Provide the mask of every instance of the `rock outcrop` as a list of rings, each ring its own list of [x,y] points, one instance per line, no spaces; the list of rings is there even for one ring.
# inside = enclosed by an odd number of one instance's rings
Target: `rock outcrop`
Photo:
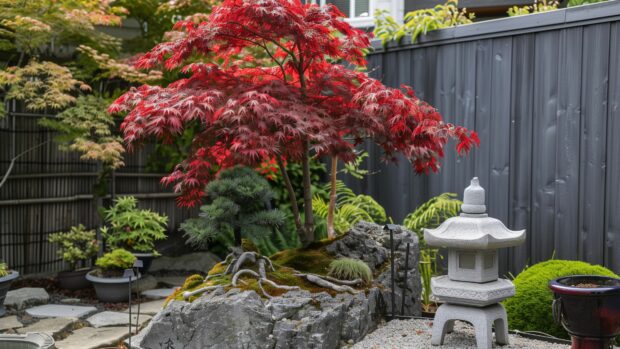
[[[389,236],[380,225],[362,222],[356,225],[346,236],[325,247],[326,251],[336,256],[355,258],[365,261],[375,273],[375,284],[366,290],[355,294],[343,293],[332,296],[326,292],[314,293],[303,290],[291,291],[267,300],[252,290],[245,291],[235,288],[226,291],[223,286],[205,294],[192,302],[173,301],[155,316],[151,322],[132,342],[136,348],[150,349],[173,348],[177,349],[222,348],[267,349],[304,348],[338,348],[344,343],[355,343],[376,328],[379,323],[390,311],[390,249]],[[400,313],[402,288],[406,286],[405,315],[420,315],[420,277],[417,269],[418,257],[418,242],[415,234],[405,230],[400,230],[394,234],[397,293],[397,313]],[[408,241],[411,245],[406,281],[404,276],[405,264],[404,252]]]

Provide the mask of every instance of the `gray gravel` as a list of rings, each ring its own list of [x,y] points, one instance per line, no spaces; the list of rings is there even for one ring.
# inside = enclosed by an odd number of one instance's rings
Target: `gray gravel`
[[[431,337],[432,321],[428,320],[394,320],[379,328],[351,347],[351,349],[392,349],[419,348],[423,349],[430,348],[476,348],[473,327],[466,323],[457,321],[454,332],[447,335],[443,346],[433,347],[430,343]],[[504,346],[493,346],[504,349],[520,348],[537,349],[569,349],[569,345],[552,344],[552,343],[535,340],[514,335],[510,335],[510,345]]]

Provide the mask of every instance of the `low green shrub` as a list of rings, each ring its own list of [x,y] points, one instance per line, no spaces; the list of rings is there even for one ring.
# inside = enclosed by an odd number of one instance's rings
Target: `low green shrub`
[[[525,331],[538,331],[562,338],[568,338],[566,331],[554,322],[552,315],[552,305],[553,295],[548,286],[549,281],[560,277],[574,275],[599,275],[617,277],[612,271],[604,267],[579,261],[557,260],[550,260],[532,266],[521,272],[514,280],[516,295],[503,302],[507,311],[510,328]]]
[[[0,277],[4,277],[8,275],[9,273],[8,267],[6,263],[0,263]]]
[[[367,284],[372,281],[372,272],[366,263],[362,261],[357,259],[347,258],[340,258],[331,262],[328,271],[328,275],[338,279],[345,280],[350,280],[361,279]]]
[[[78,264],[96,256],[99,249],[99,244],[96,238],[96,234],[95,230],[87,230],[81,223],[80,225],[71,227],[69,231],[50,234],[47,240],[51,243],[57,243],[59,246],[57,253],[62,259],[70,265],[71,270],[75,270]]]
[[[122,271],[126,269],[132,268],[136,258],[133,254],[126,250],[122,249],[116,249],[111,252],[105,254],[101,257],[97,259],[96,264],[100,268],[105,271]]]

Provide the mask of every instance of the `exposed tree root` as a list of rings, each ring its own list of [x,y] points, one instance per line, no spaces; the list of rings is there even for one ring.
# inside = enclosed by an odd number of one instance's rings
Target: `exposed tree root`
[[[209,291],[214,290],[221,287],[226,287],[222,285],[217,285],[215,286],[209,286],[205,287],[192,291],[185,291],[183,294],[183,298],[186,299],[186,300],[195,295],[201,294]]]
[[[303,274],[299,273],[294,275],[296,276],[303,277],[308,281],[317,285],[321,287],[328,288],[338,292],[347,292],[355,294],[355,293],[359,292],[351,287],[346,285],[339,285],[330,281],[326,280],[321,277],[317,275],[311,274]]]
[[[342,285],[355,286],[360,284],[363,283],[363,280],[358,278],[359,279],[349,280],[343,280],[331,277],[332,276],[318,276],[326,280]]]
[[[280,285],[273,281],[268,279],[266,270],[275,271],[272,261],[268,257],[262,256],[255,252],[246,252],[234,251],[227,256],[223,263],[227,265],[226,270],[222,273],[206,276],[205,281],[218,276],[232,275],[231,286],[236,287],[241,283],[247,284],[239,278],[246,275],[257,279],[259,288],[266,298],[274,298],[264,288],[265,283],[272,288],[289,291],[294,290],[300,290],[299,286]],[[362,279],[348,280],[342,280],[327,276],[321,276],[313,274],[307,274],[296,272],[295,276],[302,278],[321,287],[330,289],[339,292],[359,293],[358,291],[351,287],[362,283]],[[214,290],[223,286],[221,285],[203,287],[193,291],[187,291],[183,293],[183,297],[187,299],[193,296]],[[259,270],[257,271],[247,268],[248,263],[253,265]]]

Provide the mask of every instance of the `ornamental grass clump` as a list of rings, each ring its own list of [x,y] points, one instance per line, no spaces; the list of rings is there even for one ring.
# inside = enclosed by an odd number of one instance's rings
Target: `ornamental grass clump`
[[[48,241],[51,243],[57,243],[59,246],[57,253],[63,260],[69,264],[71,270],[76,270],[79,264],[83,266],[85,261],[96,256],[99,249],[99,244],[96,238],[96,234],[95,230],[87,230],[81,223],[80,225],[71,227],[69,232],[60,232],[49,235]]]
[[[334,278],[342,280],[352,280],[361,279],[364,283],[369,284],[372,280],[373,276],[371,270],[366,263],[358,259],[346,258],[341,258],[331,262],[328,271],[328,275]]]
[[[557,260],[550,260],[532,266],[520,273],[514,280],[516,295],[503,302],[508,315],[509,328],[525,331],[537,331],[546,333],[556,337],[568,338],[567,332],[553,320],[552,307],[553,295],[548,286],[549,281],[563,276],[580,275],[598,275],[614,277],[619,277],[608,269],[598,265],[593,265],[579,261]]]

